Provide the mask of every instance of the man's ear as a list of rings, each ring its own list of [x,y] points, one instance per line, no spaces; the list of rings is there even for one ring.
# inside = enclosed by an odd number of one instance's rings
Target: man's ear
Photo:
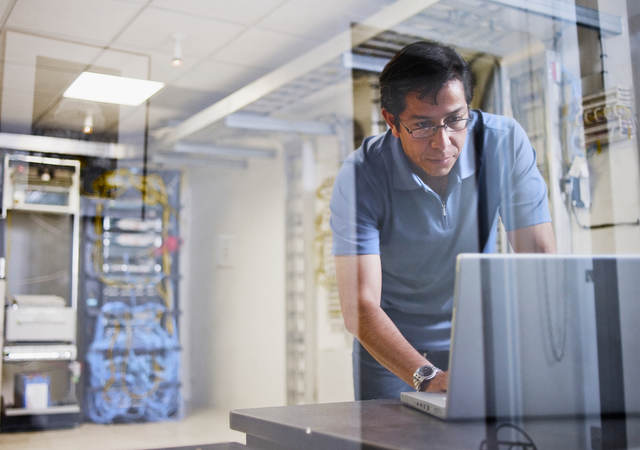
[[[387,110],[383,108],[382,110],[382,114],[386,122],[390,128],[392,132],[392,133],[395,137],[399,137],[399,131],[396,125],[395,120],[395,116]]]

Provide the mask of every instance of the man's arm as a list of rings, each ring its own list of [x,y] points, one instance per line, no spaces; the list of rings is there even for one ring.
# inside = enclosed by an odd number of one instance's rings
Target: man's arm
[[[556,253],[556,242],[551,222],[539,224],[507,232],[508,238],[514,250],[519,253]]]
[[[429,363],[404,337],[380,306],[382,277],[381,276],[381,264],[379,255],[348,255],[350,256],[335,256],[335,262],[338,286],[343,316],[346,328],[357,337],[360,342],[376,360],[411,386],[413,386],[413,373],[420,367]],[[441,371],[429,384],[427,391],[446,391],[448,384],[448,374]]]

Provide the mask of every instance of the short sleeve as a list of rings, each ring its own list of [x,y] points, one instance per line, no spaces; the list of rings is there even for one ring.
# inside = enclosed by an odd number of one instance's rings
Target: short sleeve
[[[354,160],[347,160],[343,165],[336,178],[330,203],[331,216],[330,221],[333,237],[333,251],[335,255],[379,254],[379,234],[377,214],[380,206],[375,203],[374,193],[370,188],[362,171]]]
[[[511,160],[503,180],[502,190],[501,215],[506,229],[510,231],[551,221],[548,204],[546,184],[536,165],[536,154],[525,132],[519,124],[514,121],[513,133],[509,140],[510,150],[504,153]]]

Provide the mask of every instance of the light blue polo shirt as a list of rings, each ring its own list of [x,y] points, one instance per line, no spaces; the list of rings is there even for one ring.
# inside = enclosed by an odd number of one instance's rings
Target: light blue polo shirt
[[[550,221],[546,186],[536,166],[535,153],[522,127],[511,118],[484,113],[484,155],[488,176],[487,197],[493,225],[487,244],[478,249],[477,196],[475,169],[475,152],[473,134],[478,112],[472,111],[466,140],[461,154],[450,173],[447,194],[442,198],[428,186],[414,173],[412,164],[403,152],[400,141],[390,132],[366,139],[360,147],[347,158],[337,176],[330,204],[334,255],[380,254],[382,269],[382,286],[381,305],[408,340],[418,349],[445,350],[449,347],[456,256],[463,252],[495,252],[497,216],[501,217],[506,229],[512,230]]]

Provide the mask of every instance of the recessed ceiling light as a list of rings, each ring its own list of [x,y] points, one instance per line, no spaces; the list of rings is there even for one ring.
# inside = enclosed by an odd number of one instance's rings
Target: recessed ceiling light
[[[109,75],[90,72],[82,72],[63,94],[67,98],[72,98],[106,103],[110,103],[135,106],[139,105],[164,87],[164,83],[160,82],[133,78]]]

